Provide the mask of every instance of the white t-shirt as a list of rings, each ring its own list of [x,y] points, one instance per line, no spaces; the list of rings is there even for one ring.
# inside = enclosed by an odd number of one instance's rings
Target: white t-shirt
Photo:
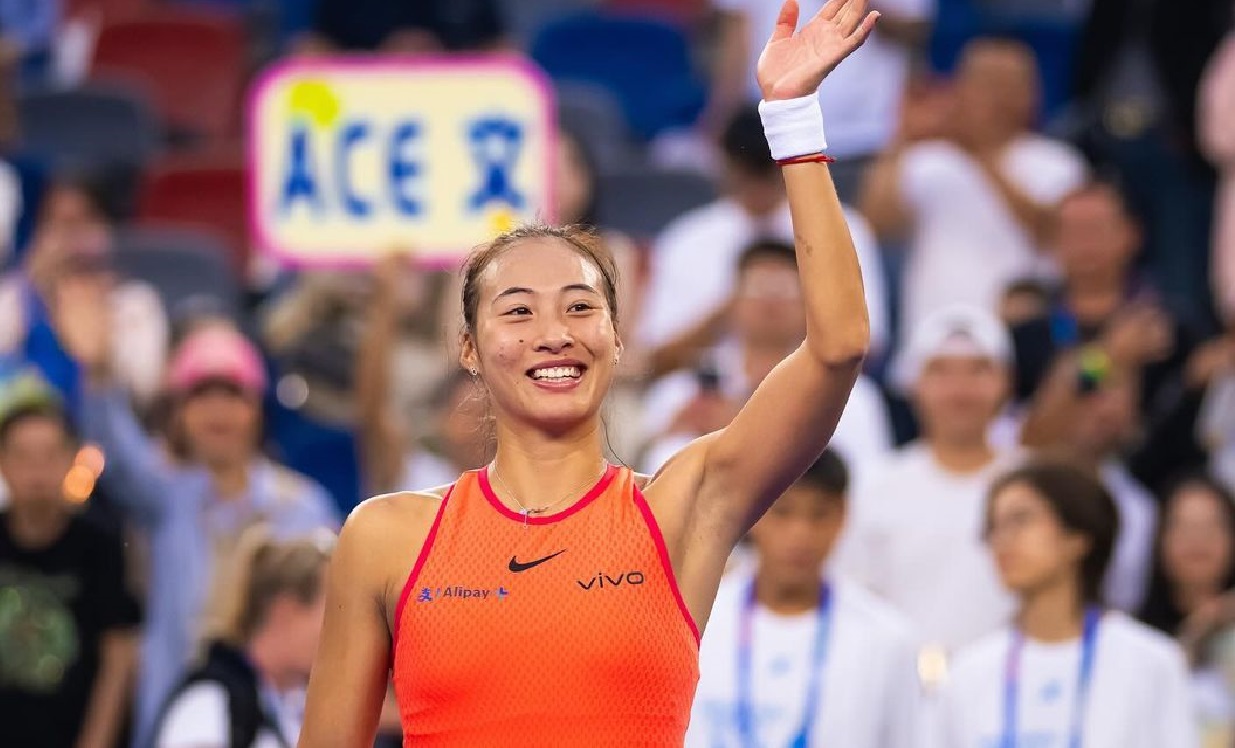
[[[849,56],[830,74],[818,91],[831,154],[838,157],[860,156],[878,151],[886,145],[896,129],[903,89],[909,70],[910,56],[904,47],[884,37],[877,28],[864,45]],[[716,7],[725,11],[743,13],[747,19],[749,60],[749,95],[754,102],[762,97],[754,75],[757,60],[775,25],[781,3],[776,0],[713,0]],[[928,20],[934,16],[935,0],[883,0],[877,5],[881,11],[905,19]],[[824,4],[823,0],[801,0],[800,5],[799,28],[813,17]]]
[[[836,557],[837,568],[863,583],[906,615],[924,643],[951,650],[969,643],[1005,623],[1014,609],[1014,598],[1003,588],[991,557],[981,538],[987,490],[996,476],[1013,464],[1012,456],[995,460],[989,466],[970,474],[952,474],[939,465],[926,445],[918,441],[901,449],[866,470],[867,479],[853,487],[850,514]]]
[[[867,375],[859,375],[830,444],[845,461],[850,470],[852,483],[864,468],[890,452],[894,443],[887,406],[876,384]],[[699,393],[698,380],[693,372],[678,371],[661,378],[650,387],[642,400],[643,414],[642,422],[648,434],[655,436],[663,434],[679,411]],[[720,391],[727,397],[743,403],[752,391],[742,367],[740,348],[734,343],[725,343],[714,349],[711,359],[716,363],[720,380]],[[657,454],[658,463],[649,466],[654,473],[673,453],[660,457],[658,449],[648,455]]]
[[[1117,505],[1120,527],[1115,548],[1104,584],[1105,602],[1111,607],[1131,613],[1139,611],[1148,588],[1149,576],[1153,560],[1153,549],[1158,517],[1157,503],[1151,493],[1134,478],[1120,462],[1112,460],[1101,466],[1101,479]]]
[[[901,616],[855,585],[842,580],[833,583],[831,628],[811,745],[851,748],[909,748],[913,742],[919,689],[916,675],[914,640]],[[813,612],[795,616],[779,616],[759,607],[754,612],[751,691],[759,746],[786,746],[802,726],[817,620]],[[700,678],[685,744],[686,748],[744,748],[736,722],[737,684],[737,657],[741,610],[752,573],[738,571],[723,580],[700,648]]]
[[[1118,612],[1107,613],[1099,624],[1093,670],[1083,712],[1082,739],[1083,748],[1199,748],[1200,742],[1190,700],[1190,688],[1183,654],[1171,640]],[[1012,634],[1006,627],[961,652],[956,658],[942,697],[940,748],[998,748],[1003,728],[1005,667]],[[1018,748],[1067,748],[1075,706],[1081,647],[1079,639],[1068,643],[1050,644],[1026,641],[1021,652],[1018,707]]]
[[[170,705],[155,742],[155,748],[226,748],[229,744],[229,714],[226,689],[217,683],[204,682],[189,687]],[[285,742],[273,731],[266,726],[260,727],[252,748],[287,748],[295,744],[300,728],[299,722],[291,714],[292,710],[279,708],[277,712],[281,731],[287,738]]]
[[[996,312],[1003,289],[1011,281],[1022,277],[1050,275],[1048,263],[1036,250],[1034,239],[1021,225],[980,166],[955,144],[944,141],[929,141],[910,146],[901,158],[899,179],[901,200],[911,216],[910,254],[904,272],[903,330],[912,330],[916,322],[938,308],[955,303],[968,303]],[[1043,204],[1053,204],[1081,184],[1087,171],[1083,159],[1071,146],[1038,135],[1023,135],[1007,148],[1001,166],[1006,177],[1029,197]]]
[[[736,263],[743,250],[755,239],[771,238],[792,243],[793,231],[787,202],[775,213],[763,221],[756,221],[732,200],[722,199],[684,214],[671,223],[656,240],[651,259],[652,266],[637,335],[645,345],[662,345],[700,322],[725,302],[733,291],[736,279]],[[881,261],[873,234],[864,218],[847,207],[845,212],[862,272],[870,322],[872,355],[886,347],[889,319]]]

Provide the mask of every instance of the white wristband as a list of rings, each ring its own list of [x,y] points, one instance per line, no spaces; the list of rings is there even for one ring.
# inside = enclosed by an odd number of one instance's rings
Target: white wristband
[[[759,105],[759,111],[773,159],[778,161],[794,157],[822,153],[827,146],[817,92],[806,96],[787,100],[762,101]]]

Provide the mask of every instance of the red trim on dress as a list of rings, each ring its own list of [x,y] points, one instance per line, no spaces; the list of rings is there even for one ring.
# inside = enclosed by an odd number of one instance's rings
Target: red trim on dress
[[[579,500],[563,511],[547,515],[525,516],[504,504],[496,495],[489,481],[487,467],[473,471],[477,476],[482,493],[495,510],[505,517],[520,524],[539,525],[547,525],[563,520],[580,511],[603,494],[618,472],[618,468],[611,463],[595,485]]]
[[[433,522],[402,589],[395,610],[392,635],[392,659],[398,645],[398,635],[401,628],[402,615],[409,595],[427,559],[443,517],[448,502],[457,484],[451,485],[443,496]]]
[[[672,592],[682,615],[689,627],[697,643],[701,641],[701,635],[698,627],[686,604],[677,581],[665,540],[653,513],[639,487],[634,485],[634,499],[648,527],[650,534],[655,545]]]

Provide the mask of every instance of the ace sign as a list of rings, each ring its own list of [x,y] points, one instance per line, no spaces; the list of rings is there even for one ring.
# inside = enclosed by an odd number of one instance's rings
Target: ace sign
[[[509,59],[383,59],[373,61],[329,60],[298,61],[275,67],[254,87],[249,108],[250,212],[254,236],[262,249],[298,266],[367,263],[396,248],[424,257],[450,259],[523,222],[554,219],[552,181],[556,144],[554,104],[544,77],[528,64]]]

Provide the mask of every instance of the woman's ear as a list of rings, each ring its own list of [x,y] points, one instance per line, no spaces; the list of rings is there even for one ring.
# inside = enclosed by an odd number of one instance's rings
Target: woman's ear
[[[1082,563],[1086,556],[1091,550],[1092,544],[1089,538],[1079,533],[1073,532],[1067,532],[1065,538],[1065,548],[1070,558],[1074,560],[1078,564]]]
[[[476,349],[472,335],[466,331],[460,334],[460,347],[459,362],[461,366],[473,376],[479,375],[479,366],[478,353]]]

